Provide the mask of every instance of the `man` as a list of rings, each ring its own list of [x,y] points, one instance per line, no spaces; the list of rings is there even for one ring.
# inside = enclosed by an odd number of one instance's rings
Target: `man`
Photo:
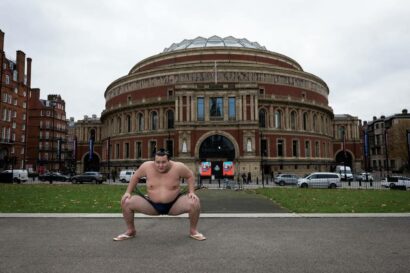
[[[179,215],[185,213],[189,213],[190,225],[190,237],[199,241],[206,240],[205,236],[198,232],[197,228],[200,212],[200,200],[194,192],[194,177],[192,171],[183,163],[170,160],[168,151],[160,149],[156,152],[154,161],[148,161],[143,163],[137,170],[132,177],[125,193],[121,199],[121,205],[125,222],[127,226],[127,231],[112,239],[115,241],[120,241],[130,239],[136,236],[136,231],[134,221],[134,213],[135,211],[149,215],[158,215],[162,214],[173,215]],[[141,177],[146,177],[147,196],[140,194],[131,196],[131,194]],[[182,195],[180,192],[180,178],[186,179],[188,186],[188,194]]]

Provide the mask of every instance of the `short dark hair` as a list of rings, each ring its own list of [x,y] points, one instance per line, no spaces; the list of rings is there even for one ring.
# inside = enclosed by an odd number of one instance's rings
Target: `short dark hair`
[[[155,156],[167,156],[168,161],[170,158],[170,153],[168,152],[169,151],[163,148],[161,148],[159,149],[155,152]]]

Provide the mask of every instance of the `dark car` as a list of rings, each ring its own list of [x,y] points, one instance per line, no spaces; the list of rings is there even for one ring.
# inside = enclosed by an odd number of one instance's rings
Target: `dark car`
[[[43,174],[38,177],[40,181],[69,181],[69,177],[58,172],[48,172]]]
[[[106,180],[105,176],[98,172],[93,172],[89,171],[91,172],[86,172],[82,174],[76,175],[71,178],[72,183],[76,183],[91,182],[96,184],[100,184]]]

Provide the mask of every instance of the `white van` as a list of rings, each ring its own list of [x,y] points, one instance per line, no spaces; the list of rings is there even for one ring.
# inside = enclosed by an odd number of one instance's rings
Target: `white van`
[[[339,165],[337,166],[336,167],[335,172],[339,174],[340,175],[342,180],[347,181],[353,181],[353,175],[350,167],[348,166]]]
[[[120,173],[119,178],[120,182],[125,183],[129,183],[132,176],[134,175],[135,171],[136,170],[132,170],[131,169],[127,170],[121,170]]]
[[[315,172],[303,178],[298,179],[298,184],[297,182],[298,187],[305,188],[311,187],[320,188],[332,188],[341,187],[340,177],[339,174],[335,173],[321,172]]]
[[[28,171],[24,169],[15,169],[11,170],[6,170],[1,173],[5,175],[9,174],[11,179],[11,172],[12,174],[12,181],[18,183],[24,182],[28,181]]]

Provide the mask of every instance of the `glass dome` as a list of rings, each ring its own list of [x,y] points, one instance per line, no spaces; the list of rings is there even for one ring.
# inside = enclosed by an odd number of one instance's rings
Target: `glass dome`
[[[186,39],[178,43],[173,43],[169,48],[165,48],[163,52],[170,52],[174,51],[194,48],[215,47],[231,47],[246,48],[257,49],[267,51],[265,47],[256,42],[251,42],[245,38],[239,39],[230,36],[223,38],[217,36],[213,36],[209,38],[198,37],[194,39],[189,39],[191,40]]]

